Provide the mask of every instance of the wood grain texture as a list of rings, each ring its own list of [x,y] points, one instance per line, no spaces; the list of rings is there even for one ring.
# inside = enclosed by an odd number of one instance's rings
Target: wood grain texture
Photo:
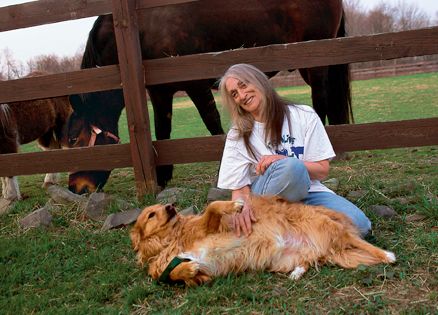
[[[51,172],[90,170],[105,170],[132,166],[131,152],[129,143],[116,145],[98,146],[90,148],[80,148],[65,150],[55,150],[51,152],[42,152],[0,155],[0,176],[24,175]],[[326,126],[326,128],[336,152],[410,147],[416,147],[438,145],[438,118],[409,120],[351,125]],[[153,141],[153,146],[156,153],[155,163],[159,165],[217,161],[221,159],[225,139],[224,135],[194,138]]]
[[[139,197],[147,193],[153,193],[157,191],[155,167],[155,160],[152,148],[152,143],[148,109],[146,105],[146,95],[140,43],[137,19],[137,15],[135,10],[136,0],[113,0],[113,15],[115,32],[118,50],[118,56],[126,109],[131,150],[131,158],[133,163],[137,193]]]
[[[147,85],[210,78],[220,77],[231,64],[243,62],[251,63],[266,71],[272,71],[365,61],[369,61],[435,54],[438,53],[438,27],[410,31],[346,38],[304,42],[233,50],[229,51],[149,60],[143,61]],[[107,66],[98,68],[52,75],[45,77],[24,79],[0,82],[0,103],[70,94],[82,92],[99,91],[120,87],[119,72],[118,66]]]

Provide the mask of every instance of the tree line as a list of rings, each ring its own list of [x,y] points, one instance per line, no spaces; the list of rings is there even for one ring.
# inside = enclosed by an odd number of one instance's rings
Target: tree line
[[[391,32],[408,30],[426,27],[433,25],[438,25],[438,12],[436,12],[434,20],[431,18],[415,4],[409,4],[405,1],[401,1],[396,5],[391,5],[386,3],[382,0],[380,3],[368,10],[363,8],[361,0],[344,0],[344,10],[346,14],[346,23],[348,35],[352,36]],[[56,73],[76,70],[80,69],[83,48],[72,57],[60,57],[54,54],[46,55],[40,55],[30,59],[26,63],[16,60],[9,49],[5,48],[0,53],[0,80],[7,80],[20,78],[33,71],[45,71],[51,73]],[[409,63],[411,59],[422,60],[438,59],[437,55],[433,56],[418,57],[407,59]],[[381,65],[387,63],[386,61],[365,63],[364,66],[370,66]]]

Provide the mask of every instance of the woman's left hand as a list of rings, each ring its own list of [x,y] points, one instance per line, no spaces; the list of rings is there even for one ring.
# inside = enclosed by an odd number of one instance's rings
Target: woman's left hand
[[[288,157],[284,156],[285,155],[263,155],[258,163],[256,167],[256,174],[259,175],[263,175],[267,168],[273,163],[277,161]]]

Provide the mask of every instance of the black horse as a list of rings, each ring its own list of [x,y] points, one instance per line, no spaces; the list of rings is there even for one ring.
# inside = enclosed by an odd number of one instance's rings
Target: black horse
[[[340,37],[345,36],[344,14],[341,0],[237,0],[233,1],[212,0],[193,2],[138,11],[138,25],[143,59],[151,59],[232,49]],[[185,91],[194,103],[210,133],[214,135],[224,133],[211,89],[216,81],[212,79],[172,83],[146,86],[153,106],[156,135],[157,140],[170,138],[173,94],[178,91]],[[349,123],[352,118],[349,73],[348,64],[304,69],[299,69],[304,80],[311,86],[313,106],[324,123],[327,117],[330,124],[338,124]],[[93,126],[117,136],[117,122],[124,104],[123,94],[111,91],[83,95],[71,103],[76,114],[72,116],[71,126],[77,126],[70,130],[69,139],[71,146],[81,146],[88,141],[74,141],[80,138],[77,132],[80,128],[89,139],[93,134]],[[98,18],[90,32],[81,67],[86,68],[117,64],[118,60],[112,15],[105,15]],[[69,186],[72,191],[79,193],[93,191],[106,183],[109,173],[99,179],[95,176],[103,172],[78,172],[70,176]],[[157,176],[158,184],[164,187],[172,176],[172,165],[157,167]],[[101,133],[101,139],[95,143],[113,143],[115,138],[107,137],[108,133]]]

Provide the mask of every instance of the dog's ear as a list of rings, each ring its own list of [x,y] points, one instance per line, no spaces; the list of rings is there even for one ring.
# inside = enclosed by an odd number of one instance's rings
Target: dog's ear
[[[130,236],[131,239],[133,250],[138,252],[140,243],[143,237],[143,233],[141,228],[136,225],[131,229]]]

